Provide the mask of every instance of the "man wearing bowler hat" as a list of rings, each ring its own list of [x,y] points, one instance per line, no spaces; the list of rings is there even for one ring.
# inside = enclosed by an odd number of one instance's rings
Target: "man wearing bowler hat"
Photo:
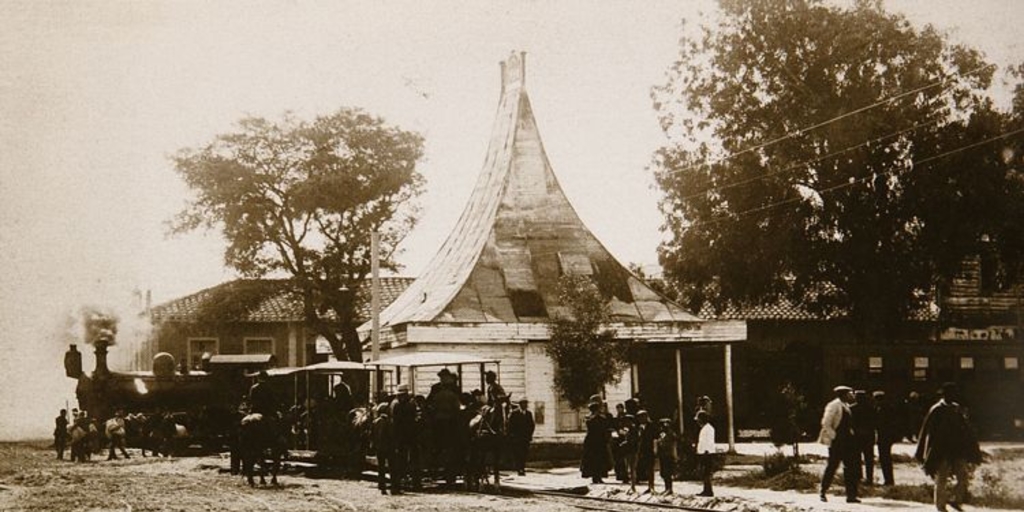
[[[524,398],[518,401],[518,407],[513,406],[509,419],[509,434],[514,468],[519,475],[525,475],[525,464],[530,443],[535,430],[535,424],[533,413],[528,410],[528,400]]]
[[[841,461],[843,467],[846,501],[850,503],[859,503],[857,496],[860,475],[859,454],[853,430],[850,406],[854,398],[853,389],[847,386],[841,385],[834,388],[835,398],[826,405],[822,416],[819,442],[829,447],[827,463],[822,478],[820,492],[820,501],[827,502],[827,493]]]

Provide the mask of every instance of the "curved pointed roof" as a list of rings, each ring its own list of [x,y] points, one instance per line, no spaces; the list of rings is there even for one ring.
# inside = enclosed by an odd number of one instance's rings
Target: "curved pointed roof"
[[[545,321],[562,307],[557,296],[558,277],[567,273],[591,276],[610,304],[613,320],[641,322],[693,322],[701,320],[652,290],[615,260],[581,221],[560,187],[546,155],[525,88],[525,53],[513,54],[501,64],[502,91],[485,162],[468,203],[457,224],[420,277],[381,313],[381,325],[394,326],[411,322],[524,322]]]

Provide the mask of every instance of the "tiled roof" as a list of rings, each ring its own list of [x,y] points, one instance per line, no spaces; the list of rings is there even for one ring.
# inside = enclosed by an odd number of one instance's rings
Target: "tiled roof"
[[[214,310],[218,315],[210,320],[221,322],[300,322],[304,320],[302,302],[288,279],[239,279],[208,288],[187,296],[152,307],[151,316],[155,321],[192,322],[201,321]],[[414,279],[403,277],[381,277],[381,308],[387,306],[411,284]],[[370,280],[367,279],[359,294],[359,313],[356,323],[361,323],[370,319]]]
[[[791,321],[812,320],[837,320],[847,318],[847,310],[836,310],[826,313],[815,313],[809,310],[805,304],[816,299],[816,292],[809,292],[805,302],[795,303],[783,298],[773,303],[746,305],[739,305],[731,304],[718,313],[710,304],[705,303],[698,314],[703,318],[721,320],[787,320]],[[938,320],[939,308],[932,300],[927,305],[909,312],[906,320],[913,321],[932,322]],[[822,286],[823,293],[836,293],[836,288],[831,284]]]

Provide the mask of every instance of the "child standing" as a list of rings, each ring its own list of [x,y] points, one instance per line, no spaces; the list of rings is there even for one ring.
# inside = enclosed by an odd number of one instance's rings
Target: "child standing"
[[[672,494],[673,490],[672,485],[677,457],[676,438],[671,422],[668,418],[663,418],[659,421],[660,427],[656,443],[656,451],[659,461],[660,473],[665,485],[665,494]]]
[[[710,416],[707,412],[702,410],[697,413],[696,419],[700,428],[696,450],[697,458],[703,481],[703,491],[697,495],[709,497],[714,496],[712,488],[711,479],[713,468],[713,461],[715,450],[715,432],[714,428],[710,423]]]

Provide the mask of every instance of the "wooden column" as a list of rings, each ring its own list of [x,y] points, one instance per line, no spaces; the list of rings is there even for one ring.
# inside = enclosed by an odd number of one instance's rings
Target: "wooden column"
[[[677,347],[675,353],[676,385],[678,420],[680,433],[685,432],[685,426],[683,404],[683,391],[682,380],[683,376],[682,371],[682,367],[681,348]]]
[[[631,393],[631,397],[636,395],[639,391],[639,368],[637,363],[632,363],[630,370],[630,378],[631,382],[630,387]]]
[[[727,421],[729,453],[735,453],[735,439],[734,416],[733,393],[732,364],[732,357],[731,342],[724,345],[724,365],[725,377],[726,399]]]

